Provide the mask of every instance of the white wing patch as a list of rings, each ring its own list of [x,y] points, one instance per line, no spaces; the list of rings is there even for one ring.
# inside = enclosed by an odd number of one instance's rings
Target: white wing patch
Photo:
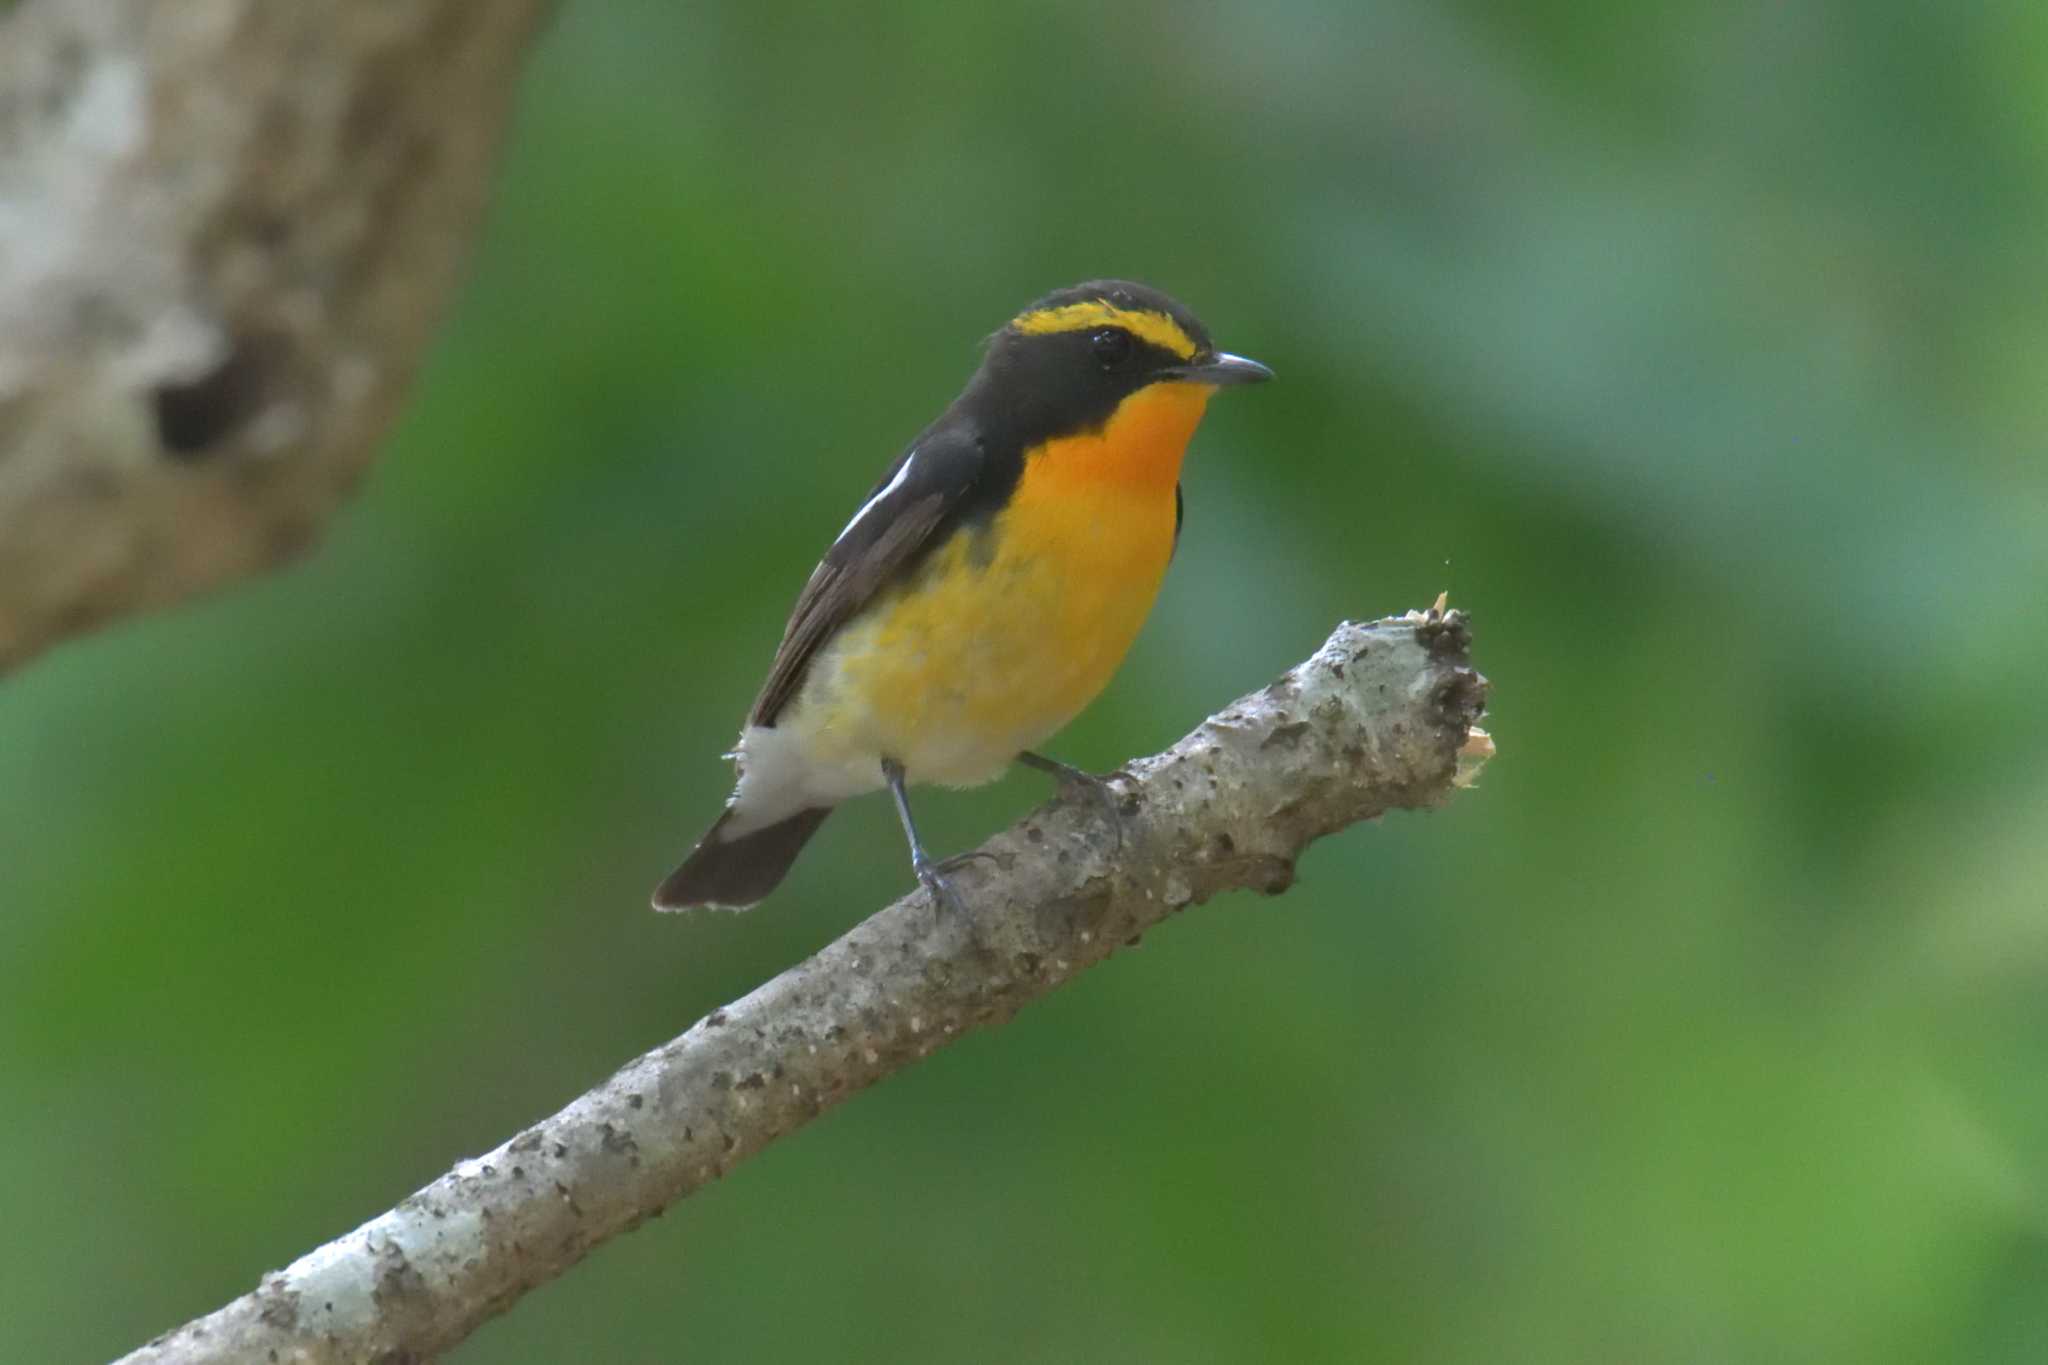
[[[842,540],[877,506],[904,483],[911,469],[915,456],[914,450],[905,459],[892,479],[860,508],[834,541]]]

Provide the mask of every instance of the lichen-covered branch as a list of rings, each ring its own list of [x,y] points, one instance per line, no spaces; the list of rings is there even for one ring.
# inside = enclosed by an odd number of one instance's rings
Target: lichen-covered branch
[[[1492,745],[1474,726],[1488,687],[1471,666],[1465,619],[1432,611],[1369,625],[1343,624],[1312,657],[1266,688],[1223,709],[1170,749],[1115,775],[1116,819],[1097,802],[1054,802],[993,839],[953,875],[969,913],[941,914],[921,891],[882,910],[823,950],[630,1064],[594,1090],[484,1156],[468,1160],[386,1213],[269,1276],[251,1293],[127,1356],[127,1365],[427,1360],[610,1238],[631,1229],[836,1104],[971,1030],[999,1023],[1180,910],[1230,888],[1284,891],[1300,854],[1313,840],[1394,808],[1431,808],[1467,782]]]
[[[276,565],[308,546],[357,481],[394,416],[472,237],[521,58],[548,0],[24,0],[0,7],[0,675],[60,638]]]

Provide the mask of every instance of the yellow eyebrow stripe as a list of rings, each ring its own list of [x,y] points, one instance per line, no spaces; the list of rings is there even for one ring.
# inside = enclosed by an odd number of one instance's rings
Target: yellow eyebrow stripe
[[[1049,334],[1108,326],[1120,327],[1143,340],[1167,349],[1183,360],[1192,360],[1199,348],[1169,315],[1153,311],[1124,309],[1100,300],[1087,301],[1025,313],[1014,319],[1011,325],[1018,332],[1029,335]]]

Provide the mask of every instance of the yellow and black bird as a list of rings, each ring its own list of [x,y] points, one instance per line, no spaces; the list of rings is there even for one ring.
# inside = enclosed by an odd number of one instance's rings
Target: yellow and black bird
[[[1086,776],[1029,751],[1072,720],[1108,683],[1148,614],[1176,545],[1182,516],[1179,476],[1186,446],[1216,388],[1270,379],[1265,365],[1215,349],[1204,326],[1158,290],[1123,281],[1096,281],[1055,292],[1028,306],[990,339],[984,360],[959,397],[897,459],[824,555],[797,600],[775,658],[736,747],[737,787],[717,821],[652,897],[656,909],[747,908],[769,895],[837,802],[886,787],[893,793],[918,878],[937,900],[956,905],[939,865],[926,855],[911,819],[906,784],[976,785],[996,779],[1016,759],[1072,781]]]

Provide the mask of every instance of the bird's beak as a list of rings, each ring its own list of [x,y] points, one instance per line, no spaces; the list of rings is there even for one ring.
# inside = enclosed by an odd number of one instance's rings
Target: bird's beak
[[[1274,378],[1272,369],[1254,360],[1233,354],[1218,352],[1206,360],[1179,367],[1173,372],[1173,377],[1181,381],[1217,386],[1230,386],[1263,382]]]

